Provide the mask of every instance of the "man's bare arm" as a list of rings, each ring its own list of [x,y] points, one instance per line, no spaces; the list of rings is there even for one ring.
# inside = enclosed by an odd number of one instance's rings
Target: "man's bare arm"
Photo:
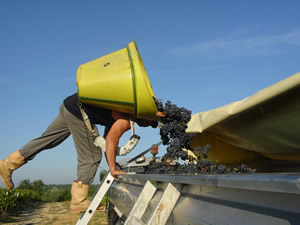
[[[108,132],[106,138],[106,157],[109,168],[112,175],[116,180],[118,175],[126,174],[125,172],[120,170],[116,169],[116,152],[119,142],[120,139],[123,134],[130,129],[130,123],[128,119],[125,115],[121,113],[113,112],[113,116],[116,120],[109,131]]]

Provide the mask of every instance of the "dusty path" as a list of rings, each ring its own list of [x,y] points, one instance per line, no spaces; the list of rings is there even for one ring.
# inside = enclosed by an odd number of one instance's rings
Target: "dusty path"
[[[72,225],[76,224],[77,220],[80,218],[81,214],[69,214],[69,201],[65,202],[46,203],[35,209],[29,209],[24,211],[19,215],[10,217],[6,221],[0,220],[0,224],[19,225]],[[92,218],[89,224],[92,225],[107,225],[107,222],[105,210],[97,211]]]

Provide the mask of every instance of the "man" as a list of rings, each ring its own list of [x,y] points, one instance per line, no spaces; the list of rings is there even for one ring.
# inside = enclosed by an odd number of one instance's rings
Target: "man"
[[[80,104],[77,93],[66,98],[60,107],[59,114],[42,135],[39,137],[30,141],[19,150],[11,154],[4,160],[0,160],[0,175],[3,182],[10,191],[14,186],[12,179],[12,175],[13,171],[19,168],[44,150],[53,148],[61,143],[71,134],[77,151],[77,180],[72,183],[70,210],[71,213],[79,213],[85,211],[91,203],[87,199],[89,186],[93,181],[97,170],[102,158],[102,151],[94,145],[95,136],[87,126],[83,120],[82,109],[88,116],[91,126],[95,131],[97,123],[105,127],[105,132],[104,137],[106,138],[105,149],[106,157],[109,169],[113,177],[117,180],[119,175],[126,173],[116,168],[116,153],[120,138],[124,133],[130,129],[130,115],[128,114],[85,104]],[[158,122],[142,119],[135,119],[135,122],[142,127],[152,126],[153,128],[157,127]],[[164,116],[161,112],[157,116]]]

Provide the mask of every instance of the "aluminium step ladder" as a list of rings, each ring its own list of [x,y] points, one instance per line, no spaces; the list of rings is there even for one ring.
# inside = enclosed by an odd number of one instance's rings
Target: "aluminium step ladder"
[[[110,172],[109,172],[102,183],[101,184],[98,190],[94,196],[90,205],[87,210],[83,213],[77,222],[76,225],[87,225],[90,220],[98,207],[100,204],[103,198],[107,192],[114,180],[114,179]]]
[[[91,203],[86,212],[83,213],[77,222],[76,225],[87,225],[91,218],[95,212],[97,208],[100,204],[103,198],[109,189],[114,180],[110,172],[109,172],[102,183],[101,184],[98,190],[94,196]],[[153,145],[149,148],[144,151],[133,158],[127,161],[127,163],[121,166],[125,166],[137,159],[139,157],[149,152],[153,149],[157,147],[163,143],[164,142],[160,141],[159,142]]]
[[[181,186],[176,186],[171,183],[168,184],[161,197],[158,203],[147,222],[145,224],[141,219],[150,203],[157,189],[150,181],[147,181],[143,188],[143,189],[133,207],[124,224],[125,225],[160,225],[164,225],[167,221],[181,194],[179,190]],[[114,180],[114,179],[109,172],[106,178],[105,178],[94,197],[87,211],[83,213],[79,220],[77,221],[76,225],[87,225],[106,193],[110,187]],[[119,212],[121,218],[122,214],[123,213]],[[118,209],[115,207],[116,211]]]

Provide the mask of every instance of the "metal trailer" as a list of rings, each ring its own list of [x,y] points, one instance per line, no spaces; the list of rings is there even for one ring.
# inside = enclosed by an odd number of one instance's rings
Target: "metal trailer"
[[[110,200],[109,215],[113,224],[122,223],[126,217],[131,218],[130,210],[135,207],[135,202],[141,202],[139,196],[145,184],[152,183],[157,189],[145,211],[137,219],[143,224],[153,221],[151,216],[171,203],[171,197],[162,204],[160,199],[172,184],[181,193],[165,224],[240,225],[279,225],[287,224],[300,225],[300,162],[299,154],[300,146],[299,132],[300,92],[300,73],[297,73],[242,100],[211,110],[194,114],[188,124],[187,133],[196,133],[191,146],[201,146],[209,144],[214,152],[210,156],[209,160],[231,167],[236,167],[232,164],[243,162],[256,170],[256,174],[235,174],[184,176],[180,175],[154,175],[138,174],[121,176],[118,182],[114,182],[111,187],[109,193]],[[135,165],[126,165],[129,171],[135,171],[139,173],[143,171],[143,166],[138,165],[142,160],[137,160]],[[139,156],[145,155],[144,150]]]
[[[173,210],[168,219],[166,224],[178,224],[182,225],[186,224],[217,225],[293,225],[300,224],[300,173],[274,173],[238,174],[212,175],[185,176],[181,175],[130,174],[119,177],[119,182],[114,182],[110,188],[109,192],[109,198],[108,215],[110,224],[123,224],[138,198],[146,182],[149,181],[158,188],[141,219],[145,224],[153,212],[159,201],[165,188],[170,183],[178,187],[181,194]]]

